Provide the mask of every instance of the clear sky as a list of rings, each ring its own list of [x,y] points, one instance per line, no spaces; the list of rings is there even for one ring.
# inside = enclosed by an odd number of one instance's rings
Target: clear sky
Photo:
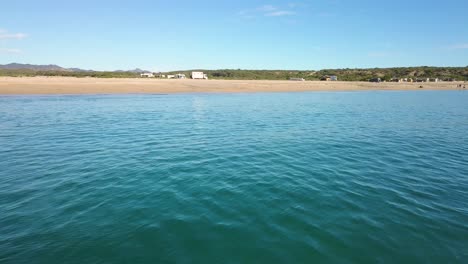
[[[386,1],[366,0],[267,1],[248,0],[226,1],[205,0],[191,1],[158,1],[140,0],[136,1],[78,0],[74,1],[56,0],[2,0],[0,6],[0,64],[14,62],[40,64],[57,64],[61,66],[100,70],[132,69],[137,67],[157,71],[204,68],[209,69],[233,68],[250,69],[304,69],[415,66],[468,66],[468,0],[390,0]]]

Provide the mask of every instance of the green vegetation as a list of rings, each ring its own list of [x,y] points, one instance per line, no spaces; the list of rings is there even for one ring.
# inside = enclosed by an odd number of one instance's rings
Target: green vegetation
[[[441,79],[452,78],[458,80],[468,80],[468,66],[466,67],[416,67],[394,68],[353,69],[326,69],[318,71],[309,71],[265,70],[232,70],[228,69],[222,70],[193,70],[196,71],[202,71],[208,75],[210,79],[228,79],[251,80],[287,80],[291,78],[303,78],[306,80],[320,80],[321,77],[327,75],[336,75],[340,81],[367,81],[372,78],[380,78],[384,81],[389,81],[393,78],[437,78]],[[168,74],[183,73],[190,77],[192,70],[164,73],[162,74]]]
[[[372,78],[380,78],[384,81],[388,81],[393,78],[434,78],[445,79],[450,78],[458,80],[468,80],[468,66],[466,67],[413,67],[391,68],[355,69],[327,69],[318,71],[274,70],[243,70],[239,69],[209,70],[193,70],[194,71],[202,71],[208,75],[210,79],[247,80],[287,80],[291,78],[303,78],[306,80],[318,80],[325,75],[336,75],[340,81],[367,81]],[[0,69],[0,76],[13,76],[17,77],[26,76],[57,76],[80,77],[117,78],[136,78],[141,77],[139,73],[124,71],[109,72],[99,71],[50,71],[42,70],[42,71],[27,69]],[[166,72],[160,74],[170,74],[183,73],[189,78],[192,70],[185,71]]]
[[[124,71],[120,72],[100,71],[60,71],[40,70],[40,71],[28,69],[0,69],[0,76],[24,77],[43,76],[52,76],[75,77],[85,77],[108,78],[135,78],[140,77],[140,73],[128,72]]]

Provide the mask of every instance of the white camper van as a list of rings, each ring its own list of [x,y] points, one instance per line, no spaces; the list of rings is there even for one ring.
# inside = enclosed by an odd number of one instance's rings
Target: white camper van
[[[202,72],[192,72],[192,79],[208,79],[208,78],[207,74],[205,74]]]

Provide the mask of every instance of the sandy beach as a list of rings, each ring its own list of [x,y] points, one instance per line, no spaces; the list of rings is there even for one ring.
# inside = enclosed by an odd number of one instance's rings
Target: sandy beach
[[[457,90],[457,82],[421,83],[380,83],[358,82],[331,82],[309,81],[302,82],[298,81],[276,81],[254,80],[196,80],[186,79],[182,80],[154,79],[117,79],[58,77],[0,77],[0,95],[23,95],[27,94],[31,95],[52,94],[115,94],[138,93],[188,93],[205,92],[210,93],[227,92],[231,93],[236,92],[289,92],[312,91],[348,91],[371,90]]]

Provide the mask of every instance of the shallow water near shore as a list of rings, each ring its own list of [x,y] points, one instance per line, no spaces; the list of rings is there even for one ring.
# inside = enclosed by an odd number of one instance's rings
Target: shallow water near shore
[[[468,91],[429,91],[395,92],[370,91],[366,92],[332,92],[286,93],[72,96],[0,96],[0,263],[306,263],[323,262],[358,263],[468,263]]]

